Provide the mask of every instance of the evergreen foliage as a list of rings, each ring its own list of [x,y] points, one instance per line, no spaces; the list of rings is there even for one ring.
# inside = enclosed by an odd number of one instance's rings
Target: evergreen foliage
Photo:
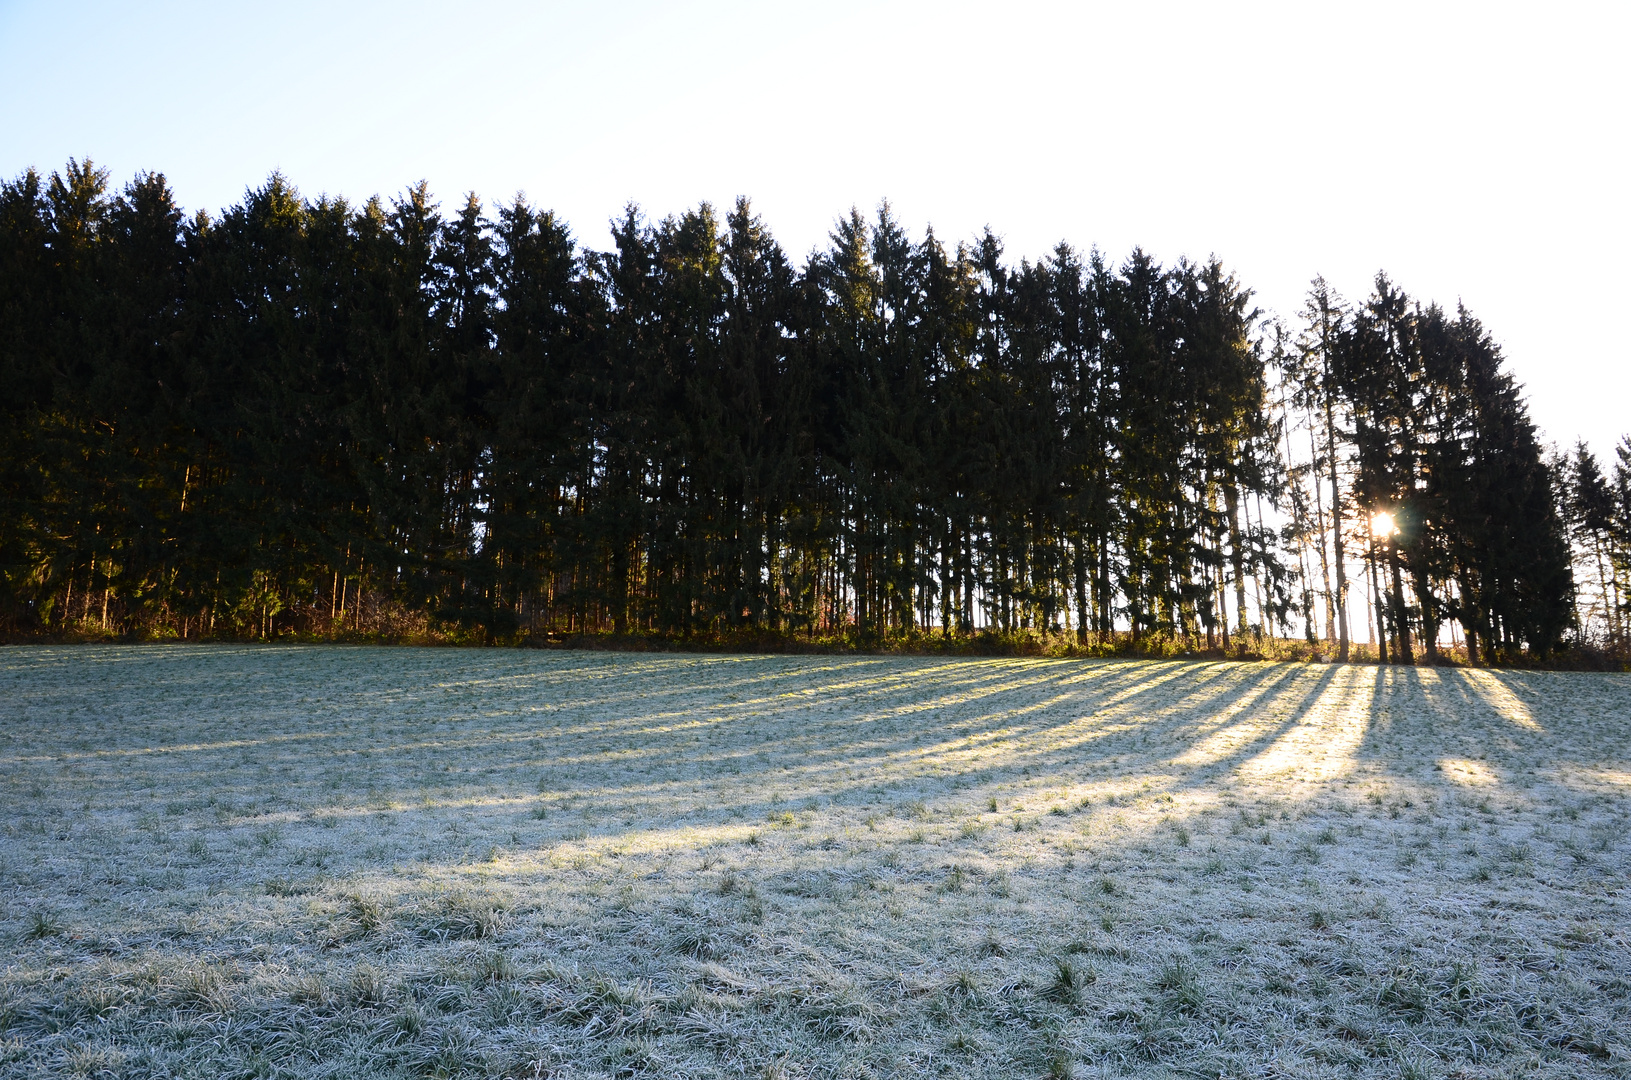
[[[994,234],[948,248],[931,231],[914,241],[886,204],[872,221],[852,210],[800,269],[743,199],[721,219],[710,205],[651,224],[631,205],[612,223],[613,250],[582,250],[562,222],[522,200],[488,209],[473,194],[446,216],[422,183],[392,201],[306,200],[278,174],[218,217],[182,215],[162,175],[144,174],[113,195],[105,171],[73,161],[47,179],[32,171],[0,187],[0,615],[16,634],[96,632],[258,637],[379,631],[383,620],[414,617],[501,639],[566,632],[852,634],[860,638],[1042,632],[1098,644],[1119,636],[1230,650],[1232,638],[1302,633],[1345,659],[1363,616],[1393,659],[1434,658],[1451,623],[1475,660],[1548,653],[1596,628],[1609,647],[1624,648],[1631,558],[1631,441],[1608,476],[1582,447],[1566,464],[1546,459],[1498,348],[1474,317],[1416,303],[1384,277],[1352,308],[1316,279],[1299,333],[1264,320],[1247,289],[1216,260],[1163,266],[1138,249],[1119,265],[1062,244],[1039,262],[1008,262]],[[1585,553],[1595,606],[1576,603],[1572,563]],[[1398,531],[1379,536],[1367,524],[1385,510]]]

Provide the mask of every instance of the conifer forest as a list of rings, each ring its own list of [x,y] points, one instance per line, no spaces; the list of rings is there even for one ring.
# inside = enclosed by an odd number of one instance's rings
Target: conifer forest
[[[1431,663],[1449,650],[1476,663],[1545,658],[1572,649],[1625,657],[1631,612],[1631,440],[1610,461],[1542,444],[1496,341],[1473,313],[1408,295],[1381,273],[1368,296],[1345,299],[1315,278],[1302,310],[1271,318],[1218,259],[1162,265],[1140,249],[1114,257],[1061,244],[1039,261],[1007,258],[995,233],[956,243],[911,231],[887,208],[839,217],[825,247],[797,261],[744,200],[650,222],[631,206],[613,222],[611,251],[587,250],[558,217],[525,201],[440,207],[422,183],[391,199],[306,198],[277,174],[219,215],[184,213],[162,175],[140,174],[121,189],[89,161],[47,176],[30,170],[0,187],[0,620],[11,638],[91,634],[173,638],[378,637],[404,626],[436,626],[470,640],[517,641],[580,634],[920,641],[1028,634],[1110,649],[1140,644],[1239,652],[1245,641],[1300,641],[1323,656]]]

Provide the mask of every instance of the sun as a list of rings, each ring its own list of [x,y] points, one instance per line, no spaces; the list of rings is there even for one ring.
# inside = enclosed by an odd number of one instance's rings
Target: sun
[[[1398,530],[1392,514],[1385,510],[1376,512],[1371,519],[1371,530],[1374,535],[1382,537],[1391,536]]]

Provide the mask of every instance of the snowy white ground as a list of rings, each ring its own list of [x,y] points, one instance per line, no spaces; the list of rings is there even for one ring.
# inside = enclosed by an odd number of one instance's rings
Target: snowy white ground
[[[0,649],[0,1075],[249,1076],[1629,1076],[1631,1066],[1631,676],[1259,664],[641,655],[460,650],[152,646]]]

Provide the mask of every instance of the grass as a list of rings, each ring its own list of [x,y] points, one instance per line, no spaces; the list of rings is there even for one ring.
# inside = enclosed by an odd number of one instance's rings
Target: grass
[[[341,647],[93,647],[0,649],[0,1076],[985,1076],[1631,1077],[1631,920],[1631,679],[1624,675],[1163,661],[491,652]]]

